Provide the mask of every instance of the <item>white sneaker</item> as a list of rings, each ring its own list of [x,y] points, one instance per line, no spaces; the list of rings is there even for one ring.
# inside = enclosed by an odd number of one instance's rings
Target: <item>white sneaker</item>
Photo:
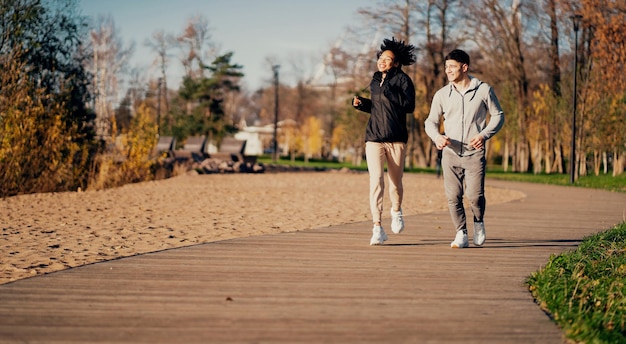
[[[391,210],[391,220],[392,218],[391,224],[391,228],[393,233],[398,234],[402,232],[404,228],[404,222],[403,218],[402,209],[401,209],[397,212]]]
[[[466,233],[465,234],[462,230],[458,230],[456,234],[456,236],[453,242],[451,242],[451,247],[454,248],[467,248],[469,245],[468,237]]]
[[[486,240],[486,236],[484,222],[475,222],[474,225],[473,244],[476,246],[482,246]]]
[[[373,235],[370,241],[370,245],[383,245],[384,241],[388,240],[388,238],[382,226],[380,226],[374,225],[373,230]]]

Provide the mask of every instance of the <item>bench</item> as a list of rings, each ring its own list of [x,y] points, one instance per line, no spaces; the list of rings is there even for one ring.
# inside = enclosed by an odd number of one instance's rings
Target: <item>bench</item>
[[[193,136],[186,139],[185,143],[182,150],[175,150],[174,153],[176,160],[188,160],[190,159],[199,162],[203,161],[207,156],[205,148],[207,141],[205,136]]]
[[[219,151],[210,155],[210,158],[226,161],[241,162],[247,161],[244,155],[245,150],[246,140],[240,140],[228,137],[223,139],[219,147]]]

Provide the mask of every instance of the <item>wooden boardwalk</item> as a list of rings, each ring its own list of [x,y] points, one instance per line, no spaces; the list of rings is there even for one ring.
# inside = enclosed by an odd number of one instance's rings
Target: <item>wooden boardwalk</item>
[[[448,246],[453,236],[448,212],[406,217],[407,228],[401,235],[390,234],[386,246],[369,247],[370,223],[360,223],[296,232],[236,239],[170,250],[100,263],[0,285],[0,343],[543,343],[564,343],[561,331],[535,304],[524,283],[527,276],[545,263],[551,254],[575,248],[584,236],[609,228],[625,219],[626,194],[578,188],[491,181],[487,185],[520,190],[528,196],[522,200],[488,207],[486,221],[488,240],[483,248],[452,249]]]

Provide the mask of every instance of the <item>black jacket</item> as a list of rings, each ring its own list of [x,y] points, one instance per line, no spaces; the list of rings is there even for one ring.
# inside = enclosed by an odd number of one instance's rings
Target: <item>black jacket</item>
[[[415,106],[415,90],[413,82],[408,75],[398,68],[393,68],[388,71],[384,82],[381,87],[382,72],[375,72],[370,85],[371,95],[371,99],[359,97],[361,104],[355,108],[361,111],[366,112],[371,114],[366,128],[365,141],[382,142],[400,142],[407,143],[408,139],[408,134],[406,122],[406,114],[414,112]]]

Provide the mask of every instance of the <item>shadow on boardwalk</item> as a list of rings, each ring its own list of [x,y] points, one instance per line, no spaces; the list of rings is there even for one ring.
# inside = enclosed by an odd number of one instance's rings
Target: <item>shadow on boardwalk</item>
[[[369,247],[370,223],[359,223],[295,232],[229,240],[148,254],[81,267],[0,286],[0,343],[116,342],[121,343],[278,343],[563,343],[562,333],[534,303],[524,283],[527,276],[546,262],[551,254],[575,248],[583,237],[608,228],[624,220],[626,209],[626,194],[568,187],[489,181],[489,185],[523,191],[528,196],[522,200],[488,207],[486,221],[488,238],[485,247],[456,250],[448,248],[453,235],[448,213],[406,216],[407,227],[401,235],[391,235],[385,246]]]

